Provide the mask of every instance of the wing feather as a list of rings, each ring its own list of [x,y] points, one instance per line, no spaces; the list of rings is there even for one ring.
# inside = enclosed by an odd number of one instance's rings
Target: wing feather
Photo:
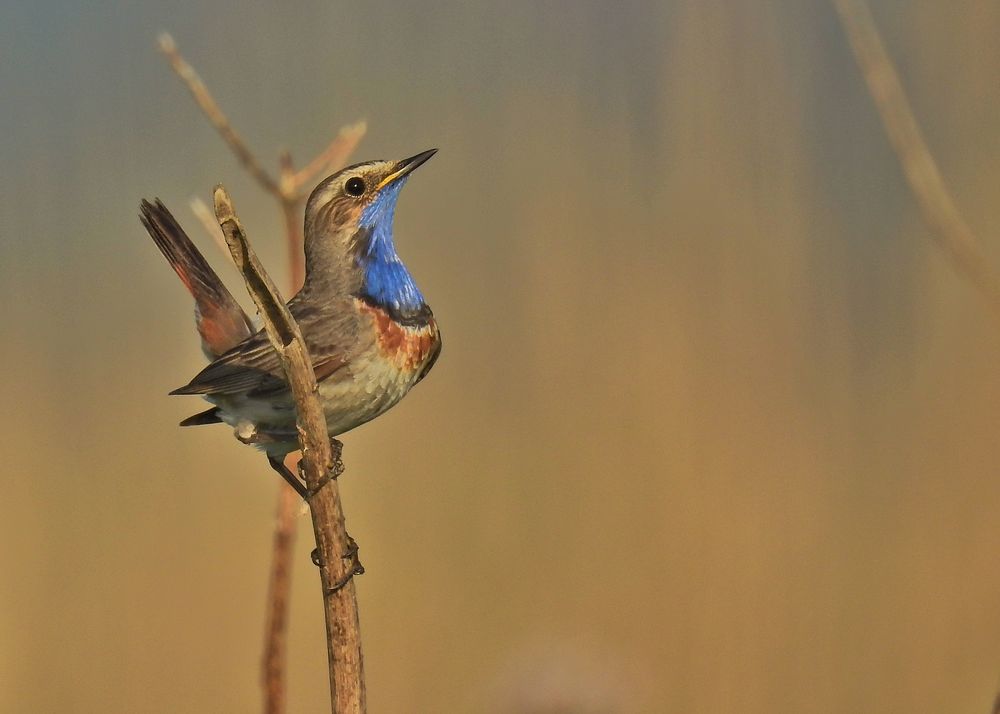
[[[244,393],[256,396],[288,389],[279,359],[263,330],[259,330],[211,363],[192,379],[190,383],[171,392],[177,394],[227,395]],[[349,363],[352,350],[358,350],[358,313],[349,299],[335,301],[332,305],[316,306],[300,292],[288,305],[302,331],[319,380],[326,378]]]

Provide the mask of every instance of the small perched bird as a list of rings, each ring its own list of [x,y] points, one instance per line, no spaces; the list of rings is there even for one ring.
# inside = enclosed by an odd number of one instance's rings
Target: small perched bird
[[[320,182],[306,203],[304,232],[305,278],[302,288],[287,305],[299,325],[311,357],[331,438],[373,419],[399,402],[430,370],[442,349],[439,329],[429,306],[397,252],[393,237],[393,216],[399,193],[411,173],[437,152],[430,150],[401,161],[372,161],[348,167]],[[201,395],[215,406],[180,422],[185,426],[225,422],[241,433],[254,433],[253,442],[266,452],[270,463],[304,499],[309,495],[301,481],[283,465],[284,456],[299,448],[294,403],[277,356],[263,330],[254,325],[162,202],[143,201],[140,208],[140,220],[196,301],[195,317],[204,352],[213,361],[187,384],[170,394]]]

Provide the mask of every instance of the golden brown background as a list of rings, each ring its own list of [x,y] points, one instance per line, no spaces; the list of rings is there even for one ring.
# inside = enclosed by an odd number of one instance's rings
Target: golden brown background
[[[140,197],[161,196],[245,297],[185,205],[224,180],[264,260],[283,276],[279,213],[232,159],[153,47],[157,30],[169,29],[252,146],[271,163],[281,145],[306,160],[344,123],[367,117],[370,130],[356,158],[401,157],[436,145],[442,152],[409,183],[397,215],[398,245],[442,324],[446,347],[435,371],[398,409],[346,437],[345,507],[369,573],[358,581],[372,712],[988,712],[1000,680],[999,333],[982,302],[941,257],[920,220],[830,4],[824,0],[630,2],[258,3],[26,3],[0,6],[0,376],[3,491],[0,527],[0,712],[242,712],[259,710],[258,667],[276,480],[260,456],[234,442],[225,428],[177,429],[201,402],[165,396],[202,366],[187,295],[135,219]],[[884,0],[873,8],[943,173],[995,266],[1000,264],[1000,41],[1000,5],[990,0]],[[324,712],[327,698],[321,610],[305,520],[299,538],[290,639],[290,712]]]

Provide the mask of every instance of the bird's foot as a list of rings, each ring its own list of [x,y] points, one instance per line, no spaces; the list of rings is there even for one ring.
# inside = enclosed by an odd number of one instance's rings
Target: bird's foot
[[[345,532],[347,543],[347,547],[342,558],[346,560],[352,559],[356,559],[359,551],[359,546],[355,539]],[[322,561],[318,547],[312,550],[310,555],[311,561],[316,567],[322,567]]]
[[[331,481],[336,480],[345,470],[342,460],[338,456],[334,458],[333,464],[314,489],[306,489],[306,495],[303,496],[304,500],[309,501]],[[304,467],[301,459],[298,465],[300,477],[305,480],[303,471]]]
[[[350,561],[350,567],[346,574],[336,583],[331,586],[326,590],[326,594],[329,595],[336,593],[344,587],[352,580],[354,576],[364,574],[365,570],[359,559],[359,547],[357,543],[349,534],[345,534],[347,539],[347,548],[342,558],[344,561]],[[318,548],[314,548],[310,556],[314,565],[321,567],[323,563],[319,553]]]

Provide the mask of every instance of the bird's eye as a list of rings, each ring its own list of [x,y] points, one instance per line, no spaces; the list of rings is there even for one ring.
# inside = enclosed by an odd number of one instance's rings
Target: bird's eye
[[[345,190],[347,194],[355,197],[360,196],[364,193],[366,188],[365,183],[360,177],[352,177],[345,183]]]

